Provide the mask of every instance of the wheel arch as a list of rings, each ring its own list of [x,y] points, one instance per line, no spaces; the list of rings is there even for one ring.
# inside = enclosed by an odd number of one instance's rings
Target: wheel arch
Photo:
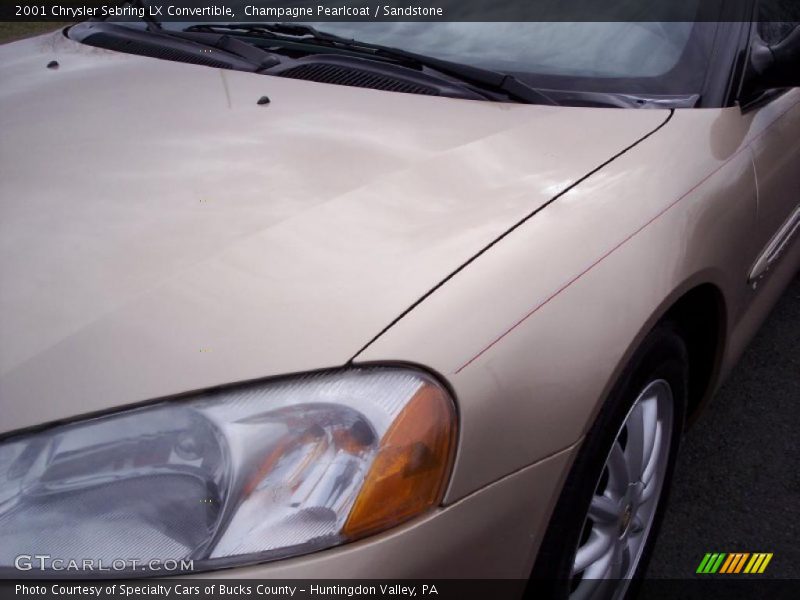
[[[673,289],[652,312],[650,317],[642,326],[628,347],[613,374],[603,395],[606,398],[644,339],[658,325],[668,321],[674,324],[686,343],[690,361],[689,404],[687,411],[687,424],[691,424],[719,385],[723,361],[728,343],[729,315],[728,303],[720,281],[719,273],[710,271],[697,274]],[[594,422],[595,414],[588,421],[589,425]]]
[[[690,289],[674,301],[658,322],[670,322],[675,325],[686,344],[689,355],[689,404],[687,408],[687,416],[690,423],[695,419],[702,407],[713,393],[719,379],[726,341],[728,316],[724,295],[719,287],[711,283],[703,283]]]

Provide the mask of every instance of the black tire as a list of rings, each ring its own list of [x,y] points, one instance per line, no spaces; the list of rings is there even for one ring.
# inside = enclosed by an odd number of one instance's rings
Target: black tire
[[[571,588],[570,574],[578,544],[583,533],[585,517],[603,471],[606,459],[632,405],[649,382],[664,379],[671,387],[674,399],[672,435],[665,477],[661,493],[639,563],[627,592],[627,597],[634,597],[637,589],[636,580],[641,578],[646,570],[664,512],[684,422],[688,397],[688,355],[685,342],[670,324],[661,324],[648,335],[621,376],[586,437],[566,481],[540,548],[528,588],[528,597],[560,599],[569,597]]]

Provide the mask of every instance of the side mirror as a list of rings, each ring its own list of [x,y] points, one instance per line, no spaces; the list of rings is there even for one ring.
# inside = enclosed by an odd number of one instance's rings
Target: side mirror
[[[800,87],[800,24],[793,31],[780,42],[770,46],[758,37],[752,46],[750,62],[755,78],[754,84],[761,89],[795,87]]]

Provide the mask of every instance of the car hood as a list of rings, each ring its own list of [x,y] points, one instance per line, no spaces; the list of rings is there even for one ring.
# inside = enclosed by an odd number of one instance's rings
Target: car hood
[[[313,83],[169,62],[85,47],[55,33],[0,47],[0,363],[1,430],[7,431],[226,383],[343,365],[420,297],[525,216],[661,124],[666,112],[541,107],[425,97]]]

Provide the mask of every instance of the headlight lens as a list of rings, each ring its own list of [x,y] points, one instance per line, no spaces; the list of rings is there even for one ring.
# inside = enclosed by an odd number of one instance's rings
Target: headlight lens
[[[397,524],[440,503],[451,465],[455,432],[454,406],[446,391],[427,375],[412,370],[379,368],[342,371],[206,393],[189,400],[171,401],[9,439],[0,445],[0,564],[10,567],[18,554],[45,554],[65,560],[135,558],[140,561],[195,559],[195,569],[268,560],[329,547]]]

